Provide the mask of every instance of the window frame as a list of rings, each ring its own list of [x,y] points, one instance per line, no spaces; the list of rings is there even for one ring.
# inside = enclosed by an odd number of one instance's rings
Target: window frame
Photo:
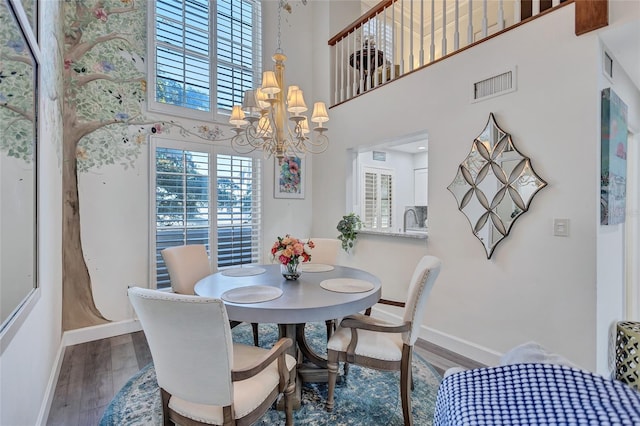
[[[226,124],[230,116],[231,110],[222,109],[218,107],[217,77],[218,60],[216,35],[218,30],[217,16],[217,2],[209,2],[209,32],[208,36],[209,50],[209,85],[210,89],[209,100],[209,111],[203,111],[190,108],[156,101],[156,45],[156,1],[149,1],[147,5],[147,86],[146,108],[148,112],[157,113],[185,118]],[[262,6],[260,0],[236,0],[253,3],[252,26],[252,38],[254,42],[252,52],[253,74],[254,87],[260,82],[262,71],[262,35],[261,10]]]
[[[157,173],[156,168],[156,148],[166,148],[207,153],[209,157],[209,208],[208,249],[210,267],[213,271],[218,270],[218,261],[217,250],[218,244],[217,225],[217,190],[213,190],[217,187],[217,155],[230,155],[250,158],[261,161],[260,168],[255,180],[261,183],[264,182],[264,162],[261,156],[255,153],[241,154],[234,151],[229,147],[214,145],[209,143],[189,141],[181,141],[162,136],[150,136],[149,141],[149,219],[149,282],[151,288],[158,288],[156,254],[157,243],[156,236],[157,225],[156,220],[156,193],[155,189]],[[263,261],[263,249],[262,245],[264,228],[263,223],[264,191],[261,187],[257,200],[260,208],[260,214],[257,244],[251,248],[257,251],[259,264]]]

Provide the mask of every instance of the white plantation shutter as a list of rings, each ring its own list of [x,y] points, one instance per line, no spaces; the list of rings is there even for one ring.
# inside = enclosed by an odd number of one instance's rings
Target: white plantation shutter
[[[150,89],[154,91],[150,97],[150,110],[202,119],[214,119],[219,112],[228,113],[234,103],[242,103],[244,91],[257,85],[261,71],[261,13],[259,0],[221,0],[214,2],[206,0],[158,0],[150,3],[149,12],[152,30],[150,48],[154,52],[149,73],[154,76],[155,82]]]
[[[152,247],[157,288],[170,287],[170,281],[161,253],[164,248],[188,244],[204,244],[212,259],[213,266],[222,267],[258,262],[261,243],[261,159],[247,156],[213,154],[212,147],[200,144],[191,144],[187,147],[182,143],[158,138],[155,142],[154,158],[155,166],[152,170],[152,180],[155,184],[155,201],[152,206],[155,217],[155,233]]]
[[[392,215],[393,207],[393,171],[390,170],[364,167],[361,192],[364,198],[362,203],[363,209],[363,227],[369,229],[386,229],[391,228],[393,219]]]
[[[261,211],[260,200],[261,181],[260,176],[260,159],[235,155],[217,155],[217,261],[218,267],[223,267],[249,263],[257,263],[259,259]]]

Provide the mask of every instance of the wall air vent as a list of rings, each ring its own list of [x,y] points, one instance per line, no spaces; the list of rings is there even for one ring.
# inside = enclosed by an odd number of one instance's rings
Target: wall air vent
[[[484,79],[473,84],[472,102],[476,102],[515,91],[516,89],[516,69],[514,68],[506,72]]]
[[[378,151],[373,151],[372,159],[376,161],[386,161],[386,152]]]

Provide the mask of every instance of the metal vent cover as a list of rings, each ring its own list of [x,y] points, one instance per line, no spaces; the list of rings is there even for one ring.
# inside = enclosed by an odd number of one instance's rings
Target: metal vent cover
[[[516,70],[514,68],[505,72],[473,83],[472,92],[472,102],[476,102],[500,95],[512,92],[516,90]]]

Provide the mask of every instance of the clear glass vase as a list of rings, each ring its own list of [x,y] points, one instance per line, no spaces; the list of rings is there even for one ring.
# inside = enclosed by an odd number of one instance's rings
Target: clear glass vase
[[[286,264],[281,264],[281,272],[284,278],[288,280],[297,280],[300,276],[300,272],[298,269],[299,263],[292,263],[294,262]]]

